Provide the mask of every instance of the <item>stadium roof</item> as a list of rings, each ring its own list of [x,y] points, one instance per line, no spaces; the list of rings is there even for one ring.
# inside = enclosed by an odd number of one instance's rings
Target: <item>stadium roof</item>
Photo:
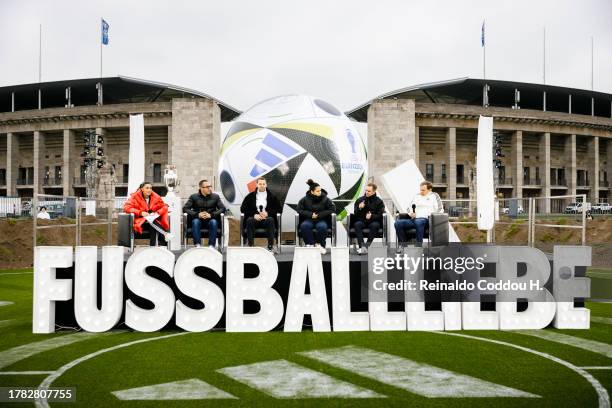
[[[11,112],[13,108],[13,93],[14,95],[14,111],[38,109],[38,91],[41,90],[41,108],[48,108],[65,107],[67,103],[66,90],[70,86],[71,104],[77,106],[96,105],[98,100],[96,84],[100,81],[103,85],[103,104],[137,103],[142,102],[159,102],[170,101],[174,98],[188,97],[197,98],[207,98],[217,101],[221,110],[221,121],[227,121],[233,119],[241,113],[239,110],[204,93],[190,89],[163,83],[122,76],[115,77],[80,79],[26,84],[0,87],[0,112]]]
[[[591,115],[591,105],[594,100],[594,115],[611,119],[612,95],[594,91],[538,84],[506,81],[475,79],[465,77],[443,81],[421,84],[389,92],[379,96],[373,99],[414,99],[418,103],[437,103],[475,105],[482,106],[484,85],[489,84],[489,106],[513,108],[515,104],[515,90],[520,91],[520,99],[518,106],[522,109],[528,109],[543,110],[544,93],[546,93],[546,111],[569,113],[569,102],[571,94],[571,113]],[[349,116],[359,121],[367,121],[367,111],[372,101],[369,101],[345,113]]]

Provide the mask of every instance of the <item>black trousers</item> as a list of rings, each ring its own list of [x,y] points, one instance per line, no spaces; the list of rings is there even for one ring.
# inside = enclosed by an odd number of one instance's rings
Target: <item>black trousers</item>
[[[366,224],[364,221],[360,220],[354,223],[354,227],[359,247],[363,247],[364,243],[363,229],[368,228],[369,230],[367,243],[365,245],[367,246],[371,245],[377,234],[380,228],[380,224],[377,220]]]
[[[146,230],[150,231],[149,232],[150,240],[150,246],[155,246],[157,245],[162,246],[166,246],[167,244],[164,235],[159,232],[154,228],[147,222],[145,222],[142,226],[143,232]],[[160,228],[163,229],[159,224],[156,225]]]
[[[258,221],[253,217],[249,217],[251,218],[246,219],[245,225],[247,233],[247,239],[249,247],[254,245],[254,235],[256,229],[265,228],[268,242],[268,246],[273,246],[275,238],[275,226],[273,217],[268,217],[264,220]]]

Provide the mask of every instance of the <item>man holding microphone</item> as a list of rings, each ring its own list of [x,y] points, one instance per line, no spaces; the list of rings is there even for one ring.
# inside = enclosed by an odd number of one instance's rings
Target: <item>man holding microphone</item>
[[[254,231],[258,228],[265,228],[267,233],[268,247],[269,252],[273,250],[275,235],[275,224],[277,215],[281,210],[279,201],[267,188],[266,178],[260,177],[257,180],[257,188],[246,196],[241,205],[240,211],[244,214],[248,245],[253,247],[254,243]]]
[[[365,190],[365,195],[356,200],[354,207],[354,215],[355,219],[354,226],[359,248],[357,250],[359,254],[363,254],[367,253],[367,249],[374,240],[377,233],[381,227],[383,214],[385,210],[384,202],[376,195],[377,185],[373,183],[367,183]],[[364,244],[363,229],[367,227],[369,229],[368,240]]]

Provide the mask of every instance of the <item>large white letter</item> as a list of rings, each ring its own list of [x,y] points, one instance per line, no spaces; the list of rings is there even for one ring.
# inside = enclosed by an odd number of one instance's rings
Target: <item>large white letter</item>
[[[295,248],[287,306],[284,325],[284,331],[289,332],[298,332],[302,330],[303,320],[305,314],[311,314],[313,331],[330,331],[330,323],[321,256],[319,248],[297,247]],[[308,279],[310,290],[310,294],[305,294],[306,280]]]
[[[283,301],[278,292],[272,288],[278,275],[278,265],[273,255],[265,249],[253,247],[247,248],[229,247],[227,251],[226,290],[226,332],[263,332],[273,330],[281,320],[283,315]],[[243,300],[256,300],[260,306],[259,312],[252,314],[244,314],[243,309]],[[259,270],[259,275],[255,278],[244,278],[244,264],[256,264]]]
[[[557,307],[556,314],[553,321],[554,327],[561,329],[590,329],[590,310],[584,307],[574,307],[574,298],[590,298],[590,278],[584,277],[576,277],[575,270],[576,265],[586,267],[591,266],[592,248],[588,246],[555,246],[553,250],[553,292]]]
[[[89,332],[103,332],[111,329],[118,323],[122,313],[123,297],[123,260],[124,248],[116,246],[105,246],[102,250],[102,268],[101,311],[97,307],[97,247],[93,246],[76,247],[75,256],[75,299],[74,310],[76,320],[80,327]]]
[[[368,258],[368,307],[370,319],[370,327],[372,331],[385,331],[400,330],[405,331],[407,327],[407,318],[405,312],[390,312],[388,309],[389,295],[397,297],[398,292],[402,295],[402,299],[406,299],[404,291],[396,292],[385,289],[381,289],[383,285],[389,282],[388,275],[389,270],[385,267],[381,273],[375,273],[373,270],[373,264],[372,260],[376,258],[387,258],[387,249],[383,247],[370,247]],[[375,282],[380,284],[379,286]]]
[[[217,285],[195,274],[195,267],[206,267],[222,277],[222,253],[212,249],[202,247],[189,249],[180,256],[176,262],[174,275],[177,288],[183,293],[204,303],[204,308],[199,310],[193,309],[183,304],[180,300],[176,300],[176,324],[187,331],[200,332],[210,330],[217,324],[223,314],[224,304],[224,296],[222,291]]]
[[[529,247],[499,247],[500,254],[498,279],[503,282],[508,282],[527,285],[528,290],[504,290],[498,292],[498,298],[502,300],[497,302],[499,309],[499,322],[501,330],[538,329],[545,328],[554,318],[556,307],[553,296],[544,286],[550,276],[550,266],[546,255],[538,249]],[[527,309],[521,312],[517,312],[517,298],[523,298],[527,300]],[[518,263],[525,263],[527,270],[523,276],[518,277],[517,270]],[[539,285],[542,289],[537,291],[528,289],[532,282]]]
[[[481,295],[489,295],[496,294],[496,291],[480,290],[477,285],[473,290],[467,290],[462,293],[462,299],[466,299],[461,304],[462,326],[464,330],[499,330],[499,312],[497,303],[495,311],[485,311],[481,310]],[[498,272],[499,247],[495,246],[477,245],[463,246],[459,249],[462,257],[475,259],[481,258],[486,269],[488,264],[495,264]],[[473,269],[467,270],[463,273],[463,280],[475,284],[481,280],[492,283],[496,282],[496,277],[482,277],[484,270]]]
[[[51,333],[55,331],[55,301],[66,301],[72,298],[72,279],[56,279],[56,268],[67,268],[72,266],[73,260],[73,248],[68,246],[37,246],[34,250],[34,292],[33,315],[33,333]]]
[[[369,312],[351,312],[350,287],[350,278],[349,249],[345,247],[331,249],[332,279],[332,298],[333,320],[333,331],[365,331],[369,330]]]
[[[125,321],[127,325],[137,331],[150,332],[161,330],[170,320],[174,311],[175,296],[172,289],[162,282],[148,275],[145,271],[148,266],[156,267],[162,270],[172,277],[175,257],[173,253],[162,247],[152,247],[139,250],[129,257],[125,271],[125,280],[128,288],[138,296],[142,297],[154,303],[154,308],[149,310],[138,307],[130,300],[126,301]]]

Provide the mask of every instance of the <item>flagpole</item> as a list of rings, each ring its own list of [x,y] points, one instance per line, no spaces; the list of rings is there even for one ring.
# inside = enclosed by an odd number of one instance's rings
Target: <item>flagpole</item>
[[[543,31],[543,84],[546,84],[546,30],[544,26]]]
[[[42,24],[39,24],[39,72],[38,81],[40,84],[42,77]]]
[[[486,25],[485,27],[486,20],[483,20],[482,31],[481,35],[482,35],[483,56],[483,79],[487,80],[486,79],[486,42],[485,35]]]
[[[103,36],[102,30],[103,22],[102,24],[103,19],[101,16],[101,21],[100,25],[101,29],[101,35],[99,40],[100,44],[100,79],[102,79],[103,73],[103,49],[102,34]]]
[[[594,53],[593,36],[591,36],[591,89],[593,92],[594,88]]]

